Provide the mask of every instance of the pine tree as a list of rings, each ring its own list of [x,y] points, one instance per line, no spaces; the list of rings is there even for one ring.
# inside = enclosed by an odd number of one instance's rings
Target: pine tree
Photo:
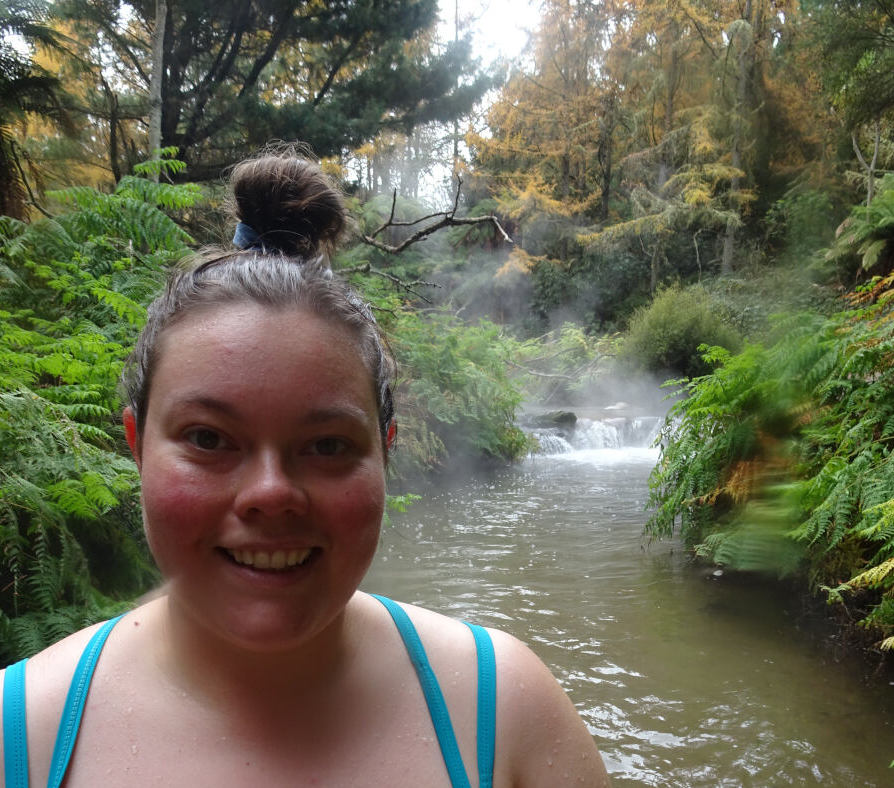
[[[473,74],[468,46],[462,41],[438,51],[413,45],[436,21],[436,0],[339,0],[323,3],[276,0],[226,0],[213,6],[194,0],[168,1],[162,68],[161,147],[176,147],[178,158],[190,162],[191,178],[216,178],[222,168],[273,139],[301,140],[322,157],[362,144],[384,129],[409,130],[426,121],[449,120],[466,111],[490,84],[488,79]],[[150,32],[155,26],[156,2],[131,4],[129,17],[122,2],[94,3],[83,0],[59,0],[56,12],[71,21],[83,41],[97,42],[83,57],[95,63],[94,78],[106,96],[104,112],[112,129],[123,135],[126,129],[112,125],[115,105],[137,106],[142,117],[149,115]],[[115,140],[119,151],[131,146],[139,158],[148,156],[145,137],[131,130],[127,138]],[[113,62],[101,63],[102,52],[110,48],[117,54]]]

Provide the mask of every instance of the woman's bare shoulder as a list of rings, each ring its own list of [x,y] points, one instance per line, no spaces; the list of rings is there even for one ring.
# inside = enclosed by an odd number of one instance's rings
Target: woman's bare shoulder
[[[61,691],[63,700],[78,659],[92,636],[102,624],[95,624],[78,631],[51,645],[28,659],[26,671],[26,684],[29,698],[41,699],[48,694],[52,696],[57,691]]]
[[[495,784],[522,788],[526,786],[569,785],[597,788],[609,785],[603,762],[593,739],[570,700],[544,663],[522,641],[498,629],[487,628],[494,646],[497,674],[497,728]],[[418,631],[438,675],[449,669],[454,676],[461,665],[463,674],[468,675],[468,664],[475,659],[475,643],[470,631],[462,622],[427,609],[402,603]]]
[[[93,634],[101,625],[97,624],[76,632],[46,648],[28,659],[25,676],[27,721],[29,749],[32,753],[42,751],[51,747],[72,676],[80,656]],[[7,670],[0,671],[0,699],[5,686]],[[0,760],[3,756],[3,743],[0,737]]]
[[[29,658],[27,663],[25,677],[27,720],[30,751],[35,754],[51,749],[70,684],[80,657],[93,636],[102,625],[100,622],[73,633]],[[128,613],[128,618],[139,619],[142,607]],[[6,675],[5,669],[0,675],[0,694],[5,683]],[[112,635],[120,639],[123,627],[118,626]]]
[[[550,671],[528,646],[518,639],[500,630],[490,630],[496,656],[498,680],[498,715],[497,750],[507,754],[502,766],[511,770],[505,783],[519,788],[547,785],[556,786],[570,785],[600,788],[610,784],[595,742],[569,698]]]

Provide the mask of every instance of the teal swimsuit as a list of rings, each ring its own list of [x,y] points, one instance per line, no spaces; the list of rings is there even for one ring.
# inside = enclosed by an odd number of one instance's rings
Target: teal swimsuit
[[[414,625],[402,607],[390,599],[377,595],[372,595],[386,607],[399,631],[417,674],[427,704],[453,788],[470,788],[470,783],[464,767],[443,695]],[[121,617],[106,622],[92,637],[80,658],[69,688],[52,757],[48,788],[59,788],[62,783],[75,743],[89,687],[98,658],[110,631]],[[25,700],[25,666],[27,659],[6,668],[3,695],[3,728],[5,788],[28,788],[28,763]],[[478,656],[477,753],[480,788],[491,788],[493,776],[496,702],[496,678],[493,646],[489,635],[482,627],[466,622],[474,637]]]

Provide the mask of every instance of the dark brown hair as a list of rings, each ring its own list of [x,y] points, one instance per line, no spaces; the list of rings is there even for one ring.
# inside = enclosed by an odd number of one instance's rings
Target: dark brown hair
[[[190,257],[170,273],[164,292],[149,306],[146,324],[122,373],[122,386],[127,400],[134,413],[139,434],[144,429],[153,373],[158,361],[160,339],[165,330],[199,309],[249,301],[275,309],[300,308],[351,329],[373,382],[379,414],[379,426],[384,444],[393,418],[393,405],[390,385],[396,368],[369,305],[329,268],[329,256],[346,224],[346,212],[340,195],[317,164],[289,153],[266,154],[235,166],[231,178],[236,216],[240,223],[236,238],[247,238],[240,249],[209,248]]]
[[[277,250],[285,255],[311,258],[322,252],[327,255],[332,253],[345,226],[345,211],[341,196],[318,166],[309,160],[291,155],[270,154],[241,162],[232,170],[231,181],[236,218],[252,228],[257,235],[259,245],[266,249]]]

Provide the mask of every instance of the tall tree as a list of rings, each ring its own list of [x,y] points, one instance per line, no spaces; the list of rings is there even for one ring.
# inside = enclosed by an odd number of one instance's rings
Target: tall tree
[[[525,192],[540,191],[544,199],[562,202],[565,214],[586,217],[607,216],[615,134],[619,119],[618,88],[601,67],[610,34],[606,4],[584,0],[548,0],[534,41],[532,65],[513,74],[487,115],[491,134],[473,138],[477,164],[487,169],[503,188],[504,198],[511,201]]]
[[[894,101],[894,48],[891,44],[894,37],[894,4],[885,0],[803,0],[811,23],[812,39],[826,95],[838,118],[842,129],[848,135],[865,183],[865,199],[868,204],[874,198],[876,177],[880,174],[880,149],[883,136],[882,127],[890,124]],[[864,148],[864,137],[868,137],[868,143]]]
[[[436,22],[437,0],[302,0],[224,0],[212,6],[198,0],[168,0],[163,39],[161,147],[176,146],[178,157],[190,163],[192,178],[216,175],[220,168],[271,139],[302,139],[319,155],[328,155],[370,139],[382,129],[408,130],[429,120],[447,120],[470,107],[489,85],[487,78],[474,75],[468,47],[463,41],[438,51],[413,47],[412,42]],[[152,68],[149,48],[157,10],[156,0],[126,4],[117,0],[58,0],[57,9],[93,35],[98,47],[114,49],[117,90],[141,97],[146,110]],[[140,149],[147,145],[143,139],[134,142]],[[457,74],[469,77],[458,83]]]
[[[148,139],[149,155],[154,157],[161,146],[164,67],[164,44],[167,19],[167,0],[156,0],[156,11],[151,40],[151,71],[149,91],[149,122]]]

